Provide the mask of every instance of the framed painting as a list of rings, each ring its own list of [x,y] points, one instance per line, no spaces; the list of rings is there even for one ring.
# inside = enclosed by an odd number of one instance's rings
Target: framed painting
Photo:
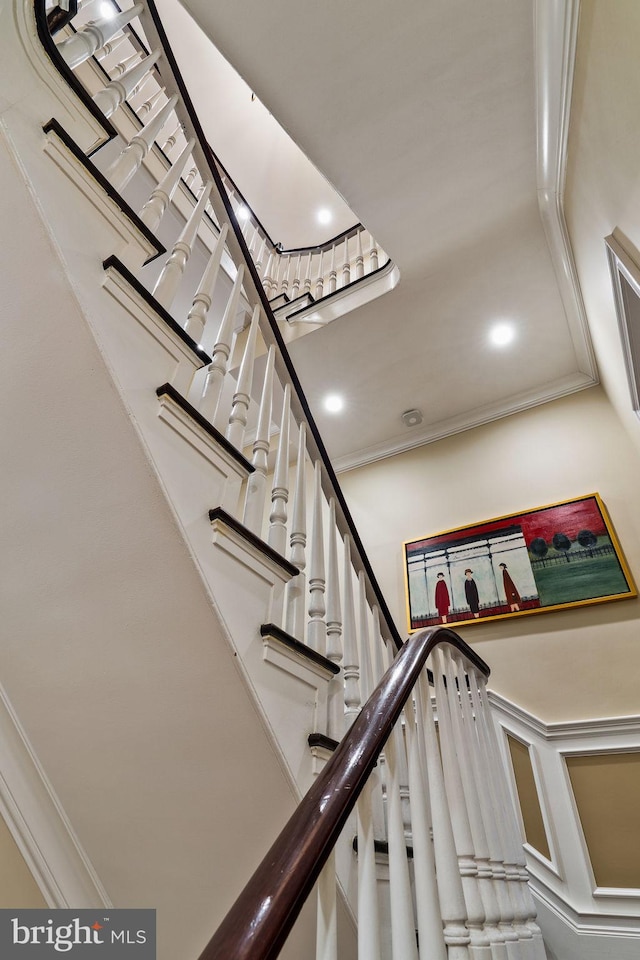
[[[634,582],[600,496],[590,495],[510,515],[403,543],[408,620],[410,631],[441,624],[449,625],[533,614],[637,596]]]

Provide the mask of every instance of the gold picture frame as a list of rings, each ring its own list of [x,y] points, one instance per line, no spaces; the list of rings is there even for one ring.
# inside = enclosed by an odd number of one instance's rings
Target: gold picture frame
[[[463,624],[536,614],[638,596],[635,583],[601,497],[595,493],[579,498],[558,502],[409,541],[403,543],[407,615],[410,633],[429,626]]]

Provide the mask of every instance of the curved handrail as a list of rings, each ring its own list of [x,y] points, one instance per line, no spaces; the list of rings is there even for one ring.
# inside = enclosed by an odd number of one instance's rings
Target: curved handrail
[[[377,581],[343,494],[272,309],[223,183],[220,173],[211,155],[210,149],[153,0],[145,0],[145,6],[158,40],[163,49],[169,69],[167,90],[171,85],[180,96],[178,107],[191,126],[197,142],[196,149],[217,189],[217,197],[212,192],[211,203],[219,222],[228,221],[231,227],[227,240],[229,250],[239,263],[241,258],[246,264],[244,285],[252,305],[259,302],[267,321],[269,342],[275,344],[277,350],[275,362],[276,370],[283,381],[289,379],[293,388],[291,409],[298,422],[306,420],[308,427],[307,444],[310,455],[323,463],[322,486],[327,498],[334,497],[336,502],[336,521],[341,534],[350,536],[353,545],[352,560],[358,559],[360,567],[365,574],[367,598],[379,608],[383,629],[398,649],[402,646],[402,639]],[[48,30],[46,12],[46,0],[34,0],[34,10],[37,31],[43,46],[55,67],[67,81],[94,117],[98,119],[108,138],[116,136],[115,128],[105,117],[59,54]]]
[[[199,958],[205,960],[275,960],[324,865],[378,758],[432,650],[440,643],[447,643],[459,650],[486,678],[490,674],[489,666],[455,633],[444,626],[416,633],[406,642],[318,778],[300,803]]]

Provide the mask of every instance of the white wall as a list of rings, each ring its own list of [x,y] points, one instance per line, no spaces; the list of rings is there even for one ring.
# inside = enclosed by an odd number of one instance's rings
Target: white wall
[[[639,458],[601,388],[593,388],[555,402],[342,475],[341,483],[379,581],[402,633],[407,629],[403,567],[402,542],[510,513],[599,491],[608,509],[632,570],[640,580],[640,512],[638,508]],[[492,667],[491,687],[545,721],[637,714],[638,693],[640,601],[630,599],[600,605],[463,627],[459,632]]]
[[[640,154],[640,59],[637,52],[640,39],[640,5],[634,0],[582,0],[572,101],[565,199],[566,217],[602,382],[633,442],[640,448],[640,421],[632,412],[618,330],[604,240],[617,226],[636,250],[640,249],[640,180],[638,162]]]

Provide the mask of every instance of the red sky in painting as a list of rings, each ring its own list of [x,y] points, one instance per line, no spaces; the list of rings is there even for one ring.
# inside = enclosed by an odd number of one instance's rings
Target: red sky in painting
[[[527,546],[537,537],[542,537],[549,543],[556,532],[563,532],[573,541],[581,529],[590,529],[597,537],[607,532],[596,498],[591,497],[583,500],[546,508],[499,520],[482,524],[408,544],[407,547],[412,554],[416,549],[454,542],[459,538],[466,538],[470,536],[478,536],[511,526],[521,526]]]

